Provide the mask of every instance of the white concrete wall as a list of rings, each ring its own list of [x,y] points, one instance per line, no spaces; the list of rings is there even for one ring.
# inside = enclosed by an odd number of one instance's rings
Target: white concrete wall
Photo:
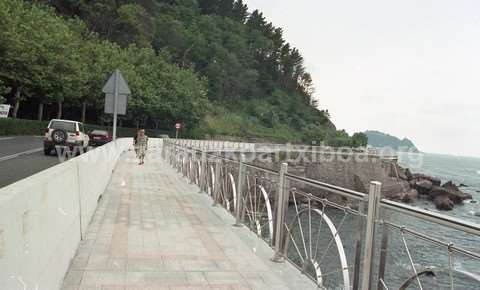
[[[0,189],[0,290],[54,290],[59,289],[69,265],[71,259],[74,255],[81,237],[85,232],[96,208],[98,199],[108,184],[112,172],[121,153],[131,145],[131,139],[120,139],[115,143],[110,143],[80,156],[43,171],[6,187]]]

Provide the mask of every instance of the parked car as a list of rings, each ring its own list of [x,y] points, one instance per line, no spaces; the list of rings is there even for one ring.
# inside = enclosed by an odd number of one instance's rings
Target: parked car
[[[108,131],[104,130],[94,130],[89,133],[90,142],[89,143],[90,146],[100,146],[112,141],[112,136]]]
[[[65,147],[66,146],[72,150],[76,147],[80,147],[85,152],[88,146],[89,142],[89,136],[85,132],[83,123],[75,121],[58,119],[52,119],[49,123],[45,131],[44,144],[44,151],[45,155],[49,155],[52,150],[57,146]]]

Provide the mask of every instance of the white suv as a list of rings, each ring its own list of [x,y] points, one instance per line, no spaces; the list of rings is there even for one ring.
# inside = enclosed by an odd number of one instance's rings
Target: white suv
[[[88,146],[89,142],[89,136],[85,132],[84,128],[83,123],[75,121],[67,120],[56,119],[52,119],[49,123],[45,131],[44,146],[44,151],[45,155],[49,155],[52,150],[57,146],[63,147],[68,146],[72,150],[77,147],[85,152]]]

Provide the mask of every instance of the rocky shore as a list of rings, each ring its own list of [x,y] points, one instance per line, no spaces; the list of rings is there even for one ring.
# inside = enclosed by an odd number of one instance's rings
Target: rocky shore
[[[409,190],[403,192],[387,194],[387,198],[398,200],[405,202],[411,202],[420,197],[424,197],[432,201],[438,210],[452,210],[456,204],[459,204],[468,199],[472,199],[472,195],[461,191],[459,187],[464,187],[464,184],[456,185],[451,180],[442,184],[441,180],[437,178],[422,174],[417,174],[413,173],[407,168],[403,168],[396,163],[392,165],[395,176],[404,182],[408,182]]]
[[[401,167],[396,160],[387,160],[372,155],[368,159],[359,161],[355,157],[347,161],[340,158],[322,162],[320,157],[315,162],[289,161],[288,171],[292,174],[305,177],[341,187],[368,194],[369,185],[371,181],[378,181],[382,183],[382,196],[389,199],[406,203],[411,203],[417,200],[427,200],[431,202],[440,210],[451,210],[457,205],[468,199],[472,199],[472,195],[459,189],[467,186],[463,184],[456,185],[451,181],[443,183],[440,179],[423,174],[413,173],[410,169]],[[313,187],[295,183],[296,188],[320,197],[342,202],[342,197]],[[270,168],[279,172],[280,164],[285,161],[265,162],[254,160],[254,165]]]

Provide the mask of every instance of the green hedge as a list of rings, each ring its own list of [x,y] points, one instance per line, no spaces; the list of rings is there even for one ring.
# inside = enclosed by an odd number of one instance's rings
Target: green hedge
[[[0,121],[0,136],[8,136],[31,135],[43,135],[44,131],[48,124],[48,121],[39,121],[22,119],[6,118],[2,118]],[[136,132],[136,128],[131,128],[117,127],[117,137],[130,137],[134,136]],[[87,132],[96,129],[109,130],[107,131],[112,132],[111,126],[106,126],[90,124],[85,124],[85,128]],[[160,134],[165,134],[165,132],[147,129],[147,133],[153,137],[154,137]]]
[[[39,121],[20,119],[6,118],[2,118],[0,121],[0,136],[4,136],[27,135],[43,135],[45,129],[48,124],[48,121]]]

